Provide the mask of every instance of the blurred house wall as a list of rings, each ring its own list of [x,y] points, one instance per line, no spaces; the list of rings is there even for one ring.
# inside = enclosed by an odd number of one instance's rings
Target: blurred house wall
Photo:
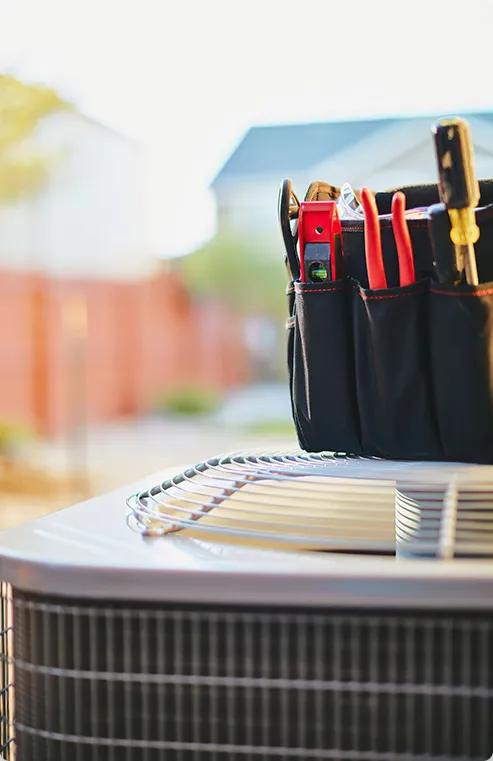
[[[247,378],[241,321],[216,303],[193,303],[178,276],[170,270],[166,271],[149,244],[141,201],[143,185],[139,147],[133,141],[75,112],[63,112],[42,120],[31,140],[33,147],[52,158],[52,171],[39,193],[0,208],[0,420],[18,421],[49,434],[58,434],[86,420],[96,422],[149,411],[164,392],[189,385],[225,389]]]
[[[30,149],[49,158],[50,172],[39,192],[27,195],[20,201],[0,207],[0,265],[30,271],[34,270],[57,276],[128,279],[145,276],[152,272],[156,256],[148,243],[142,201],[143,168],[140,147],[136,142],[76,112],[69,111],[55,114],[42,120],[28,142]]]

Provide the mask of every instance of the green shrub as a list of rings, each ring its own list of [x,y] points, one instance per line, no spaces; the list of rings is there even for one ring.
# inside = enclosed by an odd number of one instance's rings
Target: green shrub
[[[255,423],[247,427],[249,432],[261,436],[290,436],[295,437],[296,435],[295,427],[293,422],[289,420],[284,421],[280,420],[278,421],[268,421]]]
[[[158,404],[158,410],[164,413],[189,416],[210,414],[216,410],[220,403],[220,399],[218,395],[208,389],[196,387],[190,387],[181,389],[173,390],[162,396]]]
[[[34,438],[34,434],[30,429],[19,424],[4,420],[0,420],[0,456],[7,457],[11,456],[18,448]]]

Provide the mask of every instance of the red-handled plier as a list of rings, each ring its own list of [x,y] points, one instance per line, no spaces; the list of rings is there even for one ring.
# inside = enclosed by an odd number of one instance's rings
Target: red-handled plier
[[[387,289],[387,282],[382,254],[380,225],[375,197],[369,189],[363,188],[361,192],[361,202],[365,215],[365,243],[368,280],[370,289]],[[394,194],[392,202],[392,223],[396,244],[399,264],[400,286],[405,286],[415,282],[415,276],[414,261],[410,236],[408,226],[404,215],[405,209],[405,194],[399,191]]]
[[[392,201],[392,224],[397,250],[399,264],[400,282],[400,286],[406,286],[415,282],[415,270],[413,253],[410,235],[408,225],[405,216],[406,198],[404,192],[398,191],[394,194]]]

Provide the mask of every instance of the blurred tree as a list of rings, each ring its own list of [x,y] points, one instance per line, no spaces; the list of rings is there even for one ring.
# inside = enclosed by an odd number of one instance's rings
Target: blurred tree
[[[202,296],[219,299],[245,314],[264,314],[283,321],[286,315],[286,302],[285,295],[286,273],[281,256],[273,256],[270,248],[266,249],[262,241],[253,237],[234,237],[220,234],[204,247],[178,261],[179,265],[192,292]]]
[[[50,157],[39,155],[26,141],[43,117],[62,109],[68,108],[68,104],[63,101],[54,90],[43,86],[26,84],[8,74],[0,74],[0,202],[14,201],[28,193],[34,192],[40,188],[45,178],[51,162]]]
[[[287,314],[286,289],[287,277],[281,254],[273,256],[273,245],[259,236],[252,235],[236,236],[221,233],[204,247],[185,257],[176,261],[174,265],[179,267],[190,290],[196,296],[218,300],[227,305],[237,314],[252,317],[270,318],[277,327],[278,336],[277,345],[272,348],[269,363],[269,374],[275,373],[278,378],[285,379],[286,367],[284,337],[284,325]],[[255,380],[266,380],[258,376]]]

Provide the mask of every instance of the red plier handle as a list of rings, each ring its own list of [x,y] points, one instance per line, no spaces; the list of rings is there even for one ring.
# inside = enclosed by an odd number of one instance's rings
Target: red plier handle
[[[384,289],[388,287],[382,253],[380,225],[378,214],[378,210],[374,196],[368,188],[362,188],[361,193],[361,201],[365,215],[365,239],[366,259],[369,287],[371,289]],[[406,286],[415,282],[415,273],[414,260],[410,235],[405,215],[405,207],[406,201],[404,193],[399,191],[394,194],[392,201],[392,223],[398,256],[399,268],[400,286]]]
[[[365,237],[365,250],[369,289],[383,289],[387,288],[387,283],[382,253],[380,225],[375,197],[371,191],[367,188],[362,188],[361,193],[361,203],[364,211],[365,217],[364,233]]]
[[[409,285],[415,282],[415,269],[413,253],[409,230],[405,215],[406,199],[405,194],[401,191],[397,191],[394,195],[392,201],[392,223],[397,250],[399,263],[400,283],[401,287]]]

